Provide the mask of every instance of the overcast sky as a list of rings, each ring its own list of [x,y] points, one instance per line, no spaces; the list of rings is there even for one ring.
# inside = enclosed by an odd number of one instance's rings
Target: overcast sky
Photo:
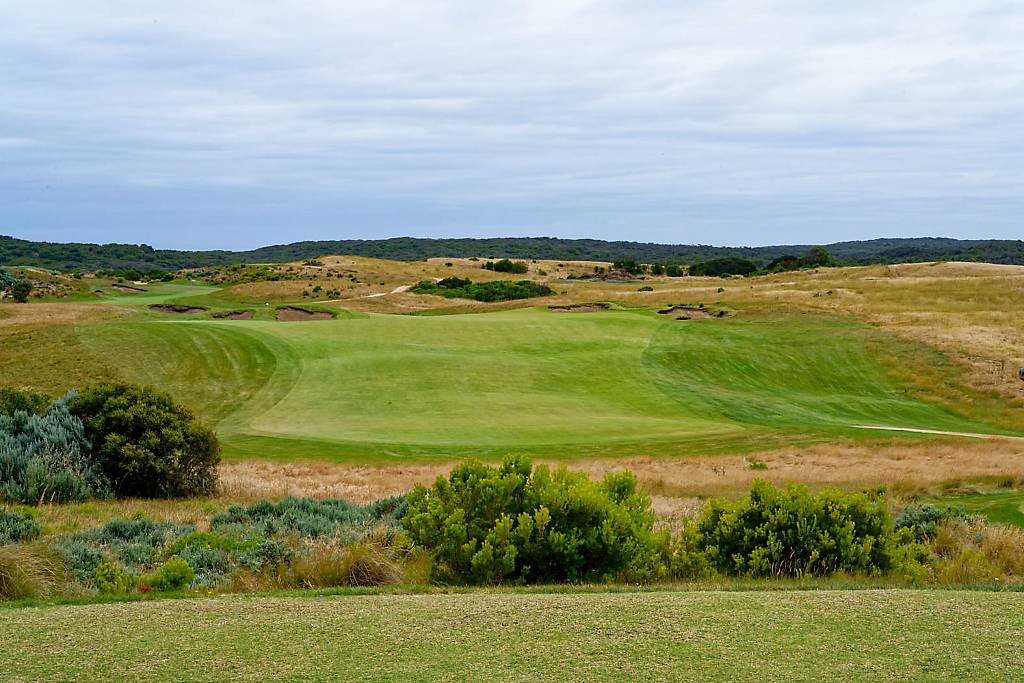
[[[300,240],[385,237],[540,235],[708,244],[818,243],[885,236],[1024,238],[1024,1],[815,2],[594,2],[551,0],[508,3],[325,0],[300,2],[34,0],[5,3],[0,13],[0,233],[29,239],[145,242],[161,248],[241,248]]]

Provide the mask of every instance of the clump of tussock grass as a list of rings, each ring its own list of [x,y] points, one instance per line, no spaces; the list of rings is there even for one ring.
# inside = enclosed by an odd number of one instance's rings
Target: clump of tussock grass
[[[358,543],[342,547],[328,542],[314,544],[309,551],[296,558],[291,568],[291,579],[295,586],[306,588],[351,587],[382,586],[402,583],[404,579],[403,569],[386,548],[370,543]]]
[[[47,596],[54,592],[60,584],[61,573],[60,566],[50,557],[34,546],[23,544],[8,544],[0,546],[0,600],[14,600]]]

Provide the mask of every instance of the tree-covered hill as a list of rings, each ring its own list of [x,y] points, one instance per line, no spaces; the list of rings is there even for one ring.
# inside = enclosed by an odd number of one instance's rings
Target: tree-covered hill
[[[781,256],[805,253],[813,245],[787,245],[756,247],[721,247],[702,245],[677,245],[589,239],[567,239],[543,237],[474,239],[470,238],[434,239],[405,237],[376,240],[307,241],[264,247],[248,251],[187,251],[154,249],[148,245],[33,242],[0,235],[0,265],[25,265],[68,271],[87,271],[123,268],[175,270],[181,268],[246,263],[284,262],[333,254],[340,254],[406,260],[414,260],[432,257],[480,257],[536,259],[614,261],[623,259],[644,263],[673,263],[688,264],[713,258],[740,257],[762,266]],[[944,260],[975,261],[1009,264],[1024,264],[1024,240],[960,240],[948,238],[888,238],[874,240],[842,242],[824,245],[836,262],[850,265]]]

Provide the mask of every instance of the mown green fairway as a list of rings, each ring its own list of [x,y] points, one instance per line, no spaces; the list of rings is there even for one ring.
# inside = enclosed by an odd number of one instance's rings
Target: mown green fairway
[[[931,501],[938,505],[949,505],[961,507],[968,513],[982,516],[994,523],[1024,527],[1024,491],[1001,491],[997,492],[942,497]]]
[[[598,593],[537,594],[482,591],[456,595],[379,595],[320,597],[242,597],[0,610],[0,679],[11,681],[44,680],[238,680],[526,681],[833,680],[1019,680],[1024,674],[1018,646],[1024,634],[1024,593],[896,590],[825,591]]]
[[[839,438],[879,438],[880,434],[852,428],[858,423],[975,432],[999,430],[930,404],[896,381],[871,350],[888,343],[868,327],[852,321],[809,315],[678,321],[644,310],[560,314],[539,308],[464,315],[420,316],[349,314],[331,321],[281,323],[272,320],[220,321],[206,316],[145,315],[80,327],[82,338],[93,351],[114,362],[126,378],[166,388],[216,422],[229,456],[373,458],[419,456],[456,457],[524,452],[548,456],[679,454],[750,449]]]

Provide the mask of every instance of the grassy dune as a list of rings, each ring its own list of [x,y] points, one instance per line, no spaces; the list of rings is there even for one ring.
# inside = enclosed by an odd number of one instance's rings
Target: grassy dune
[[[1015,680],[1024,674],[1017,646],[1024,634],[1024,593],[883,590],[833,591],[594,593],[540,594],[484,591],[453,595],[354,595],[331,597],[246,597],[34,608],[0,609],[0,678],[7,680],[392,680],[396,681],[733,680]]]
[[[906,346],[852,320],[821,315],[744,315],[723,319],[680,322],[645,309],[566,314],[530,308],[461,315],[425,316],[354,314],[332,321],[281,323],[270,320],[218,321],[203,315],[187,317],[147,314],[79,327],[78,335],[94,357],[116,359],[119,374],[133,380],[165,387],[217,423],[229,456],[376,458],[418,456],[493,456],[516,451],[560,457],[684,454],[747,450],[836,439],[877,439],[880,435],[853,428],[860,423],[974,432],[997,432],[998,428],[931,402],[909,383],[897,379],[878,354],[896,349],[927,373],[928,352],[916,348],[908,357]]]

